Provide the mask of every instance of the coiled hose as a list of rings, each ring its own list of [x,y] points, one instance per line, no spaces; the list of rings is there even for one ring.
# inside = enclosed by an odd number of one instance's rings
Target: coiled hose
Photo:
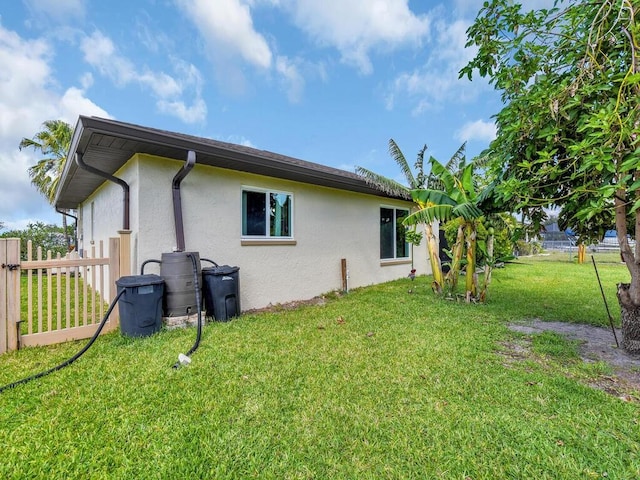
[[[201,338],[202,328],[202,310],[200,290],[200,284],[198,276],[198,272],[197,263],[194,255],[188,252],[188,256],[191,258],[192,262],[194,277],[195,292],[197,309],[197,332],[196,339],[193,345],[190,349],[185,355],[188,359],[196,351],[199,346]],[[173,368],[178,368],[182,363],[178,360],[173,366]]]
[[[14,388],[19,385],[24,384],[36,379],[43,377],[70,365],[82,356],[93,344],[100,334],[107,320],[118,301],[125,291],[123,288],[116,296],[110,305],[94,334],[84,347],[80,351],[70,358],[56,366],[50,369],[0,387],[0,393],[6,390]]]

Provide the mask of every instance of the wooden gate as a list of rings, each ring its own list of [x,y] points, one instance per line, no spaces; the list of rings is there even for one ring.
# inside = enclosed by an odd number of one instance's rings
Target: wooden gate
[[[20,239],[14,238],[0,239],[0,354],[10,350],[14,350],[18,348],[18,335],[16,319],[20,319]]]
[[[67,341],[88,338],[94,334],[106,311],[107,304],[116,296],[115,280],[128,271],[128,258],[128,234],[119,238],[109,238],[109,256],[104,255],[102,242],[98,243],[97,253],[95,246],[81,258],[76,252],[63,257],[52,258],[50,251],[44,259],[40,248],[34,253],[29,242],[27,246],[27,259],[20,261],[20,239],[0,239],[0,354],[24,346],[45,345]],[[119,325],[116,307],[102,332],[111,331]],[[108,298],[104,298],[99,292],[108,292]]]

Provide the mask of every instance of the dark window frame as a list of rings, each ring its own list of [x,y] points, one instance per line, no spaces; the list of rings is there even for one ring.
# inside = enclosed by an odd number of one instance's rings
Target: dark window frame
[[[294,202],[294,197],[293,193],[279,190],[248,186],[241,186],[241,233],[242,239],[279,240],[289,240],[294,238],[293,222]],[[251,212],[246,211],[251,206]]]
[[[411,258],[411,252],[405,235],[406,231],[406,227],[401,223],[403,218],[409,215],[410,212],[408,208],[404,208],[392,206],[381,205],[379,210],[380,232],[380,260],[384,261],[407,260]]]

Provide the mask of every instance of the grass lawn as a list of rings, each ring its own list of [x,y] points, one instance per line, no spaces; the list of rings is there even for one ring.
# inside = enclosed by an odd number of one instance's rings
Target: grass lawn
[[[435,300],[423,276],[360,289],[321,305],[244,316],[227,323],[210,323],[204,328],[202,343],[190,366],[173,371],[171,364],[192,345],[195,329],[163,332],[145,339],[127,339],[114,332],[103,337],[77,363],[54,374],[0,394],[0,478],[163,479],[219,478],[302,479],[498,479],[640,478],[640,404],[621,400],[586,385],[585,380],[606,373],[606,367],[583,364],[573,353],[575,345],[558,337],[540,336],[529,359],[506,364],[500,353],[501,345],[522,335],[509,331],[507,322],[535,317],[607,326],[608,322],[591,263],[579,266],[563,257],[537,257],[495,271],[489,305],[475,305]],[[1,357],[0,385],[56,364],[76,352],[83,342],[15,352]],[[614,260],[598,264],[612,310],[616,310],[615,283],[629,278],[624,267]]]

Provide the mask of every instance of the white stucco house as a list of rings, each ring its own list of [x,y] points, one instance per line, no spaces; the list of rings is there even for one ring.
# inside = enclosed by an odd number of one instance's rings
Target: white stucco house
[[[346,259],[350,288],[406,277],[413,267],[420,274],[431,273],[424,245],[413,247],[404,241],[403,228],[395,228],[412,207],[412,202],[388,196],[369,185],[357,174],[257,149],[100,118],[81,116],[76,126],[65,168],[60,180],[55,200],[56,208],[77,210],[78,248],[81,252],[100,240],[107,241],[123,230],[130,230],[132,273],[139,273],[142,262],[178,248],[199,252],[201,257],[240,267],[241,302],[243,310],[312,297],[342,288],[342,259]],[[174,209],[175,177],[182,169],[185,173],[178,186],[181,203],[182,229],[177,226]],[[186,166],[189,155],[196,160],[188,172]]]

